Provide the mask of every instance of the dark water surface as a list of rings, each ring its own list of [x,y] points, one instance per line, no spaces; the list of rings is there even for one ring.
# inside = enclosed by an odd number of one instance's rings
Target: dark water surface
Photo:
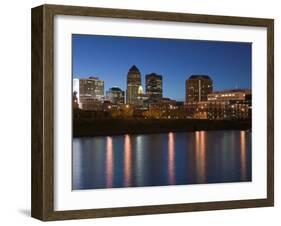
[[[90,189],[99,188],[122,187],[150,186],[173,185],[230,182],[251,181],[251,132],[232,130],[234,131],[203,131],[180,133],[154,134],[138,135],[128,135],[101,137],[73,138],[73,189]]]

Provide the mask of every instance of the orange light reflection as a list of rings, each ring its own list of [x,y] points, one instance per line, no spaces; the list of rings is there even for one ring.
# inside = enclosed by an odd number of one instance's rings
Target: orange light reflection
[[[240,131],[240,148],[241,154],[240,152],[241,164],[241,179],[244,180],[245,180],[247,175],[246,160],[246,136],[245,138],[246,134],[245,131]]]
[[[173,133],[169,133],[168,136],[168,176],[169,184],[175,184],[175,156],[174,139],[174,135]]]
[[[195,134],[195,148],[196,158],[196,162],[197,178],[199,183],[204,183],[206,179],[206,146],[205,131],[196,131]]]
[[[114,159],[113,152],[112,137],[107,137],[106,160],[106,186],[110,188],[113,184],[113,175]]]
[[[124,184],[126,186],[130,186],[131,184],[131,166],[132,162],[131,164],[131,142],[130,138],[131,139],[129,135],[125,135],[124,150],[125,154],[124,152]]]

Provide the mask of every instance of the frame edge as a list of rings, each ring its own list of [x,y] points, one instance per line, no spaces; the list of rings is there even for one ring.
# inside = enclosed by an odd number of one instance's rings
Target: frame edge
[[[43,6],[38,6],[40,7],[33,8],[31,12],[31,70],[31,85],[32,89],[31,94],[31,119],[32,117],[31,126],[32,130],[31,135],[31,179],[31,216],[37,219],[43,220],[43,194],[44,190],[43,181]]]
[[[32,151],[31,164],[32,164],[31,171],[32,175],[31,182],[31,188],[32,192],[31,197],[31,216],[42,221],[47,221],[54,211],[53,172],[53,88],[53,18],[54,14],[44,5],[32,8],[31,17],[32,28],[31,31],[32,40],[31,47],[31,65],[32,77],[31,82],[32,90],[31,94],[32,98],[31,110],[32,114],[31,126],[32,130],[32,136],[31,140],[32,144],[31,153]]]
[[[267,198],[270,204],[270,206],[274,206],[274,19],[270,19],[267,24]]]

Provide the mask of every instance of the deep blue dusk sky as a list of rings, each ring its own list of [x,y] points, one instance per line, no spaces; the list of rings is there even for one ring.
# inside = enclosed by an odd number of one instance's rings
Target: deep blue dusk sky
[[[251,88],[251,76],[252,72],[251,67],[252,58],[251,43],[230,42],[202,41],[171,39],[145,38],[139,38],[108,36],[86,35],[78,35],[74,34],[72,38],[73,68],[73,78],[79,78],[92,76],[96,76],[105,81],[105,91],[114,86],[119,86],[122,90],[126,90],[126,84],[127,72],[132,65],[136,65],[140,70],[142,77],[142,84],[145,91],[145,75],[149,73],[154,72],[163,76],[163,96],[178,100],[184,100],[185,94],[185,80],[192,74],[205,74],[210,76],[213,80],[214,90],[219,90],[237,88]]]

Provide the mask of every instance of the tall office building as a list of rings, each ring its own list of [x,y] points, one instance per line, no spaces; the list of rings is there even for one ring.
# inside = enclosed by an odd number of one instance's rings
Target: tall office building
[[[149,100],[154,101],[159,101],[162,99],[163,95],[163,89],[162,80],[162,76],[155,73],[151,73],[146,75],[145,80],[146,93],[148,96]]]
[[[138,104],[138,97],[139,91],[141,84],[141,75],[138,68],[134,65],[129,69],[127,76],[127,84],[126,99],[126,103],[129,104]]]
[[[213,82],[211,78],[209,76],[205,75],[191,75],[186,81],[186,102],[196,102],[207,101],[208,97],[208,94],[212,93],[213,89]]]
[[[83,99],[92,99],[100,101],[102,101],[104,97],[104,81],[99,79],[98,77],[91,77],[87,78],[83,78],[79,79],[79,97],[80,101],[83,101]]]
[[[107,100],[108,100],[113,104],[124,104],[124,100],[125,96],[124,95],[124,91],[123,91],[118,87],[113,87],[109,89],[106,93]]]

